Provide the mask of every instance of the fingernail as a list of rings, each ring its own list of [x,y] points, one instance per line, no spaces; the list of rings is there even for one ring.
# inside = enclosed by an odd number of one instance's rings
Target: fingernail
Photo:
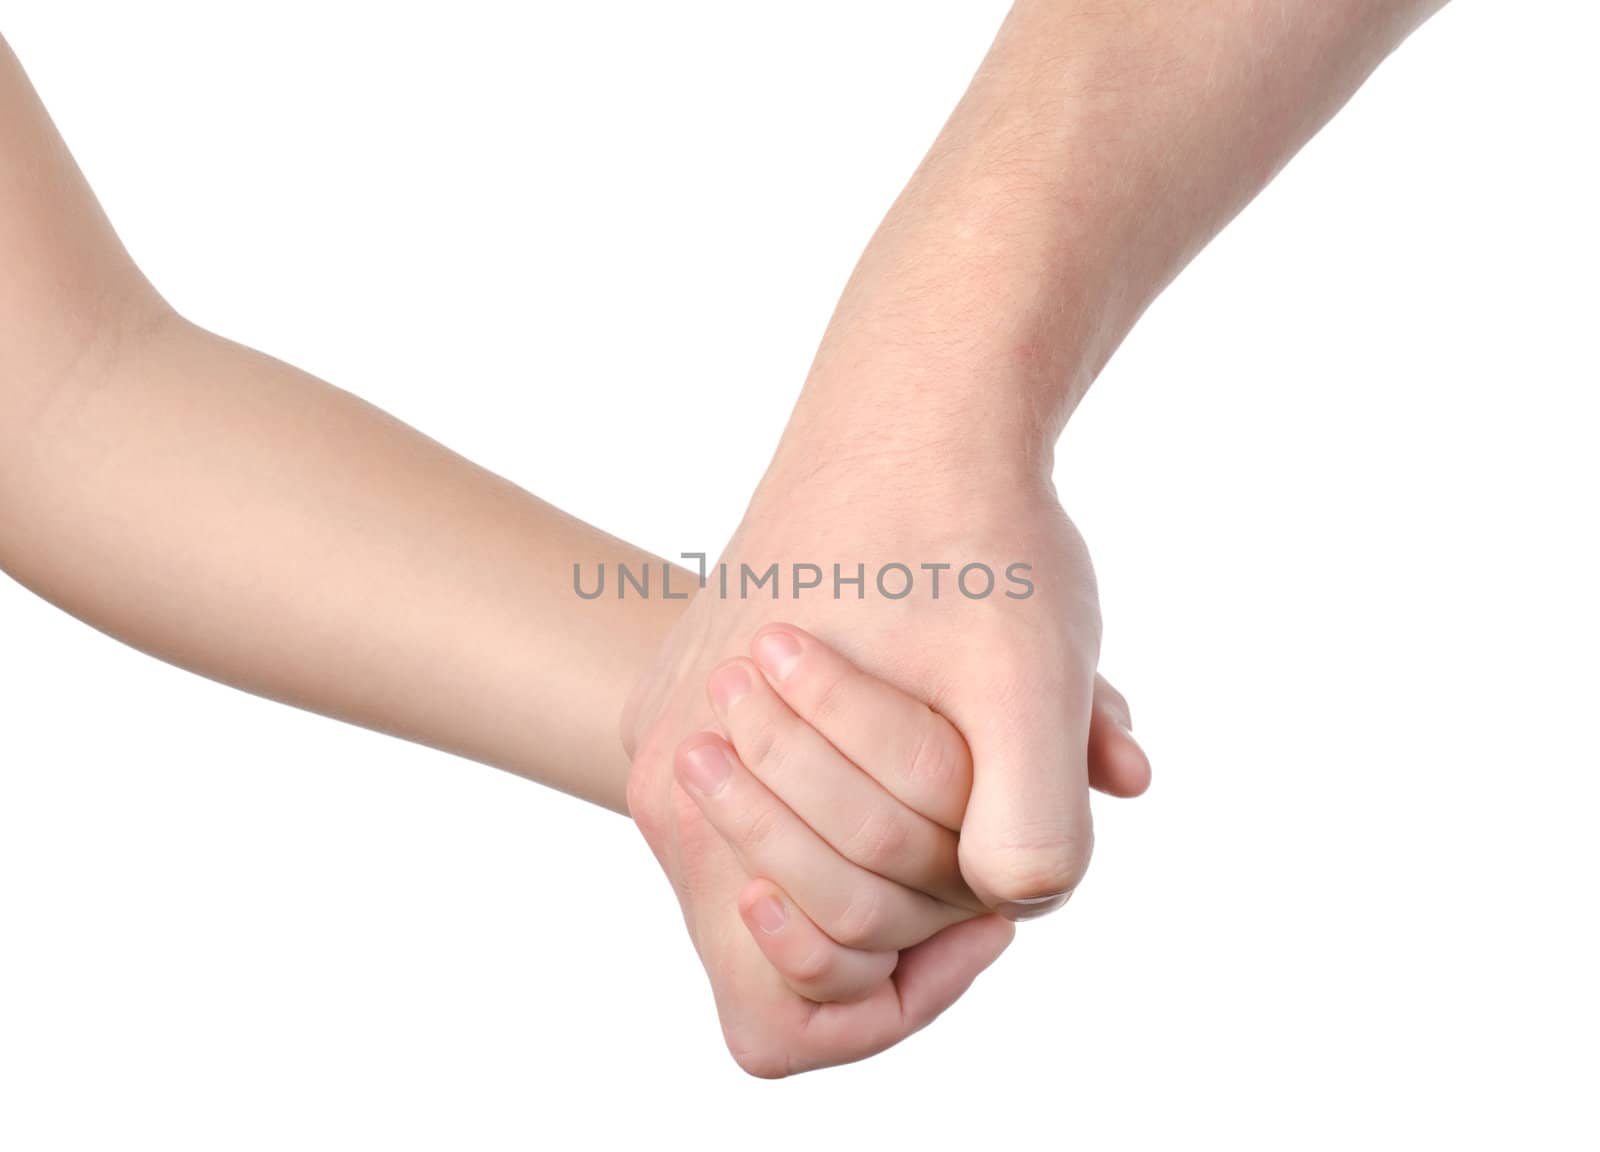
[[[731,664],[718,669],[712,674],[709,685],[714,704],[720,712],[726,712],[740,699],[750,691],[751,685],[749,678],[743,667],[738,664]]]
[[[787,920],[787,913],[781,901],[776,896],[768,895],[754,903],[750,909],[750,918],[764,934],[775,934],[783,928]]]
[[[757,662],[764,671],[775,679],[780,681],[786,678],[802,656],[802,648],[792,635],[780,631],[765,634],[758,638],[754,646],[754,654]]]
[[[696,791],[707,797],[715,796],[726,783],[731,773],[731,766],[724,750],[713,744],[701,744],[685,752],[682,773],[686,783]]]
[[[1048,896],[1005,902],[994,910],[1003,917],[1014,922],[1038,918],[1056,910],[1068,902],[1073,893],[1069,891]]]

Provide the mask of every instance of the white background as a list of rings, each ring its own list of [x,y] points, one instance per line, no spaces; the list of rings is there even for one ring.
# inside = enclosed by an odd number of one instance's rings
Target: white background
[[[0,1143],[9,1148],[502,1148],[655,1145],[762,1148],[1595,1147],[1597,1122],[1597,694],[1597,305],[1595,9],[1571,3],[1456,4],[1420,33],[1154,308],[1096,387],[1063,444],[1057,484],[1096,553],[1108,626],[1106,670],[1129,693],[1158,781],[1143,801],[1100,804],[1097,863],[1070,911],[1038,924],[932,1029],[876,1061],[771,1085],[746,1079],[723,1051],[708,993],[666,885],[629,823],[503,774],[232,693],[117,646],[9,584],[0,587]],[[953,104],[1005,9],[1002,3],[403,5],[6,2],[0,21],[137,260],[189,317],[346,386],[567,509],[660,552],[718,547],[738,520],[857,252]]]

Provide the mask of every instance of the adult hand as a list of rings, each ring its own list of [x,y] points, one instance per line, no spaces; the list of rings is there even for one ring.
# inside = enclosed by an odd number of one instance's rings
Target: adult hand
[[[1087,786],[1134,795],[1149,778],[1143,755],[1114,721],[1127,719],[1121,701],[1096,681],[1100,626],[1092,572],[1081,540],[1062,512],[1050,483],[1051,446],[1101,368],[1154,297],[1442,0],[1306,0],[1203,8],[1018,0],[955,112],[864,254],[829,329],[794,420],[724,559],[737,565],[856,566],[947,564],[1032,564],[1029,599],[949,597],[935,601],[923,586],[908,598],[731,600],[703,594],[681,620],[629,706],[624,726],[634,752],[630,808],[675,884],[716,990],[730,1040],[757,1052],[784,1043],[783,1023],[765,1027],[741,959],[722,940],[738,870],[691,804],[675,801],[670,762],[675,740],[710,721],[701,688],[707,672],[770,620],[790,620],[946,715],[970,743],[975,776],[958,847],[963,875],[980,898],[1015,915],[1056,906],[1081,878],[1091,847]]]
[[[833,434],[825,451],[811,451],[808,422],[797,420],[708,586],[685,613],[630,702],[623,728],[633,757],[629,808],[678,892],[690,932],[710,976],[729,1046],[746,1070],[769,1075],[859,1058],[899,1040],[953,1000],[1005,945],[992,917],[957,925],[901,957],[901,977],[938,976],[900,1019],[858,1024],[831,1005],[826,1030],[815,1030],[816,1008],[786,988],[752,943],[739,915],[738,896],[751,878],[674,781],[673,756],[684,736],[719,725],[704,688],[713,667],[745,652],[758,629],[777,620],[797,623],[870,672],[927,703],[957,726],[972,747],[972,790],[937,757],[914,765],[911,774],[966,814],[959,843],[962,873],[982,901],[1016,917],[1061,903],[1082,878],[1092,839],[1086,795],[1091,782],[1114,794],[1137,795],[1148,781],[1148,764],[1128,734],[1126,705],[1097,675],[1099,620],[1093,577],[1083,543],[1055,500],[1047,476],[980,462],[965,468],[951,449],[887,453]],[[822,928],[847,947],[872,939],[882,930],[868,915]],[[781,587],[767,582],[744,599],[745,568],[762,577],[775,563]],[[835,599],[834,566],[848,579],[864,568],[865,585],[842,584]],[[795,593],[794,580],[809,581],[822,571],[823,586]]]

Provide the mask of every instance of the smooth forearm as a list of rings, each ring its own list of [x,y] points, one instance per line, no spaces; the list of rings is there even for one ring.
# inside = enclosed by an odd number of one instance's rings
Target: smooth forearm
[[[0,568],[94,626],[165,659],[241,688],[498,765],[622,811],[627,766],[616,731],[623,698],[682,605],[662,598],[585,602],[572,592],[573,564],[644,564],[645,555],[561,513],[359,400],[279,361],[193,326],[174,314],[131,262],[10,49],[0,40],[0,476]]]
[[[102,630],[163,659],[256,693],[503,767],[621,811],[627,764],[615,732],[622,699],[680,607],[658,598],[587,602],[573,594],[573,563],[639,566],[647,557],[477,467],[357,398],[273,359],[171,317],[146,324],[115,353],[54,381],[25,424],[12,420],[0,434],[0,566],[40,594]]]
[[[813,420],[812,413],[870,406],[903,429],[890,439],[934,444],[977,461],[998,451],[1023,452],[1029,465],[1048,464],[1050,444],[1099,370],[1153,298],[1339,108],[1369,74],[1443,0],[1156,0],[1022,0],[1012,10],[969,90],[864,254],[822,346],[797,421]]]

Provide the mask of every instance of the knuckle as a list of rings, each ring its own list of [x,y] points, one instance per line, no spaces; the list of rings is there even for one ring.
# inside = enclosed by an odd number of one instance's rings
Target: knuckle
[[[959,790],[963,801],[970,790],[971,780],[970,755],[964,741],[949,722],[929,710],[926,722],[921,727],[906,768],[910,780],[921,787],[942,792]]]
[[[833,973],[836,957],[833,949],[824,942],[820,941],[786,966],[787,976],[798,984],[809,986],[817,984],[828,978]]]
[[[795,741],[789,737],[793,730],[780,725],[774,725],[764,754],[753,762],[752,769],[762,781],[781,793],[786,778],[803,767],[803,756]]]
[[[733,736],[742,761],[751,772],[770,786],[774,786],[794,767],[798,749],[796,738],[801,729],[779,710],[773,709],[751,709],[751,714]]]
[[[1114,720],[1126,729],[1131,730],[1133,723],[1131,709],[1125,696],[1117,689],[1102,678],[1097,681],[1097,688],[1100,692],[1102,705]]]
[[[825,732],[838,722],[847,709],[851,684],[849,671],[835,670],[818,677],[811,698],[809,718],[814,727]]]
[[[839,945],[856,950],[870,950],[880,933],[884,917],[882,890],[876,882],[856,886],[847,903],[834,920],[829,934]]]
[[[844,854],[849,859],[874,872],[903,859],[910,842],[910,829],[896,811],[879,808],[874,808],[865,813],[846,843]]]
[[[764,1037],[747,1035],[725,1028],[724,1039],[730,1054],[739,1068],[750,1076],[762,1079],[782,1079],[792,1072],[788,1056],[781,1047],[768,1042]]]
[[[781,747],[780,732],[770,713],[763,712],[759,715],[751,715],[735,734],[742,758],[751,767],[772,762],[777,756]]]
[[[760,857],[768,851],[779,833],[781,826],[781,815],[775,807],[765,806],[751,814],[739,837],[741,851],[753,857]]]
[[[968,874],[995,899],[1002,901],[1029,900],[1073,890],[1083,881],[1092,853],[1092,832],[1045,833],[1016,839],[971,861],[963,860],[963,871]]]

